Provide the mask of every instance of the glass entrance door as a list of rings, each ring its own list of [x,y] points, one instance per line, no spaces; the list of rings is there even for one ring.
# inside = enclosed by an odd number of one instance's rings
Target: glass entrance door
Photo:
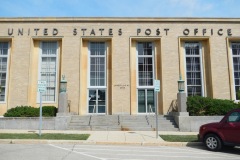
[[[152,89],[138,89],[138,113],[153,113],[155,112],[154,99],[154,90]]]
[[[88,109],[88,113],[94,113],[101,114],[106,113],[106,90],[104,89],[89,89],[89,97],[88,95],[89,99],[88,104],[89,108]]]

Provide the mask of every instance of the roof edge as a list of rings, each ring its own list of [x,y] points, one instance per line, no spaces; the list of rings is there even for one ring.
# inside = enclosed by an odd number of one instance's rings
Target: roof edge
[[[176,17],[170,17],[172,18],[166,17],[0,17],[0,22],[240,22],[240,18],[213,18],[193,17],[180,17],[182,18]]]

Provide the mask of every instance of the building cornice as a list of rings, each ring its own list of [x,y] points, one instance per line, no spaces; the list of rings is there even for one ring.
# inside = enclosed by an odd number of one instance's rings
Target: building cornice
[[[234,23],[238,23],[240,22],[240,18],[199,18],[201,17],[193,18],[195,17],[189,18],[169,18],[149,17],[2,17],[1,19],[0,17],[0,22],[221,22]]]

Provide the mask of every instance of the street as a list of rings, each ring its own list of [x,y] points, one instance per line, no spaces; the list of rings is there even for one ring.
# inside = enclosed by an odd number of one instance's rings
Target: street
[[[159,146],[141,146],[119,145],[88,145],[80,144],[82,145],[66,144],[0,144],[0,160],[80,160],[78,159],[86,160],[158,160],[156,159],[165,160],[174,160],[199,159],[210,160],[214,159],[231,160],[240,160],[240,148],[229,149],[221,152],[211,152],[206,150],[203,146],[193,147],[181,147]]]

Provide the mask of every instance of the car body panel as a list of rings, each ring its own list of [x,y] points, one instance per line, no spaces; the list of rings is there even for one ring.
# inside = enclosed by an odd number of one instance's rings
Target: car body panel
[[[227,113],[220,122],[210,123],[202,125],[199,130],[199,140],[203,142],[204,141],[204,137],[208,134],[212,134],[211,133],[216,135],[220,138],[224,145],[236,145],[236,146],[240,145],[240,107],[239,109],[235,109]]]

